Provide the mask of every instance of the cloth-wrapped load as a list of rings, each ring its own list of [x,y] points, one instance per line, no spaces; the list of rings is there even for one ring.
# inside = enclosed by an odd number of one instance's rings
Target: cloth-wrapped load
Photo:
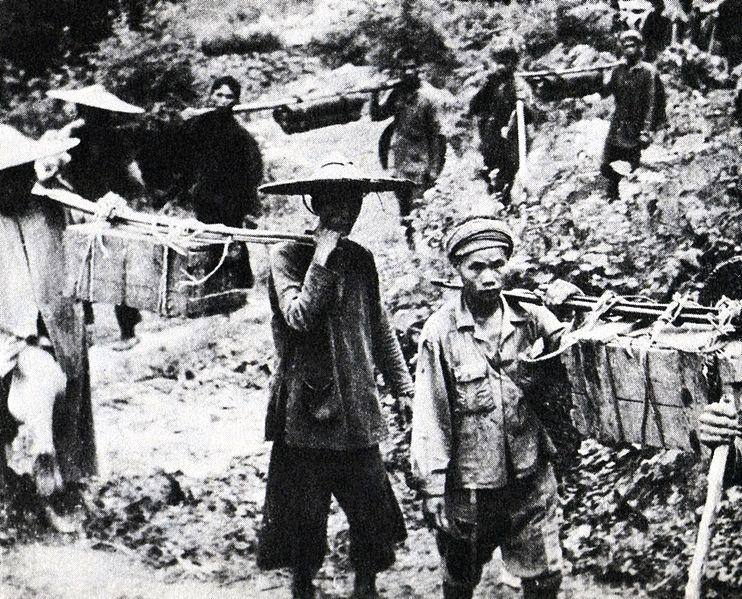
[[[334,99],[309,101],[291,105],[282,106],[274,110],[273,116],[284,132],[288,134],[298,133],[329,126],[348,123],[360,119],[365,100],[362,96],[351,98],[340,96]]]
[[[70,226],[65,230],[66,276],[65,294],[89,302],[122,305],[156,313],[165,317],[195,317],[230,312],[245,305],[247,289],[253,284],[245,243],[232,241],[208,242],[186,235],[164,235],[138,227],[122,225],[110,226],[105,223],[86,223]]]

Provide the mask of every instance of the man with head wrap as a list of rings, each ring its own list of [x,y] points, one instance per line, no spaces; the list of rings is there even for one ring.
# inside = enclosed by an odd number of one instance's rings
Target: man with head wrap
[[[463,281],[463,290],[430,317],[422,331],[417,365],[411,447],[413,468],[423,487],[425,520],[436,529],[444,579],[443,590],[445,599],[469,599],[496,547],[501,547],[507,571],[521,577],[525,599],[556,599],[561,580],[561,556],[557,489],[551,459],[556,450],[533,409],[539,400],[530,389],[522,355],[540,338],[547,352],[557,348],[567,328],[545,307],[514,303],[502,295],[503,277],[514,246],[513,235],[504,223],[491,217],[472,217],[454,228],[445,251]],[[580,289],[562,280],[551,284],[545,301],[558,306]]]

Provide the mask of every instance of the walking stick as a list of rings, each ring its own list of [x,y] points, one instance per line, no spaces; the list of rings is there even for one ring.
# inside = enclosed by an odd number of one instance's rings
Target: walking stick
[[[527,167],[526,162],[527,158],[526,133],[526,129],[524,108],[524,104],[523,100],[519,98],[516,102],[516,111],[518,138],[519,166],[519,170],[521,174],[521,180],[525,179],[527,175]]]
[[[714,524],[723,490],[723,479],[730,448],[729,444],[717,447],[714,451],[707,477],[708,486],[706,500],[699,528],[692,562],[689,571],[688,580],[685,590],[685,599],[702,599],[702,582]]]
[[[715,447],[707,477],[707,494],[700,524],[693,558],[689,571],[688,580],[685,590],[685,599],[702,599],[702,583],[714,525],[723,491],[723,482],[730,446],[730,444]],[[719,374],[723,387],[721,401],[725,403],[733,403],[739,410],[742,388],[737,381],[739,377],[735,368],[730,368],[730,358],[719,361]],[[733,358],[740,359],[736,354]]]

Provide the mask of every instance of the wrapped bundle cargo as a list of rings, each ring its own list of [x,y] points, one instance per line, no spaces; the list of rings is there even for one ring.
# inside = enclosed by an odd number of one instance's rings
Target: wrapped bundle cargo
[[[273,116],[284,132],[288,134],[303,132],[329,126],[348,123],[360,119],[365,100],[363,97],[350,98],[342,96],[326,100],[313,100],[290,105],[280,106],[274,110]]]
[[[167,317],[195,317],[229,312],[246,304],[246,289],[250,284],[250,272],[246,246],[242,242],[210,243],[184,236],[173,238],[149,232],[141,227],[117,226],[95,223],[68,226],[65,232],[66,272],[66,295],[95,303],[121,304]]]
[[[698,418],[705,404],[719,399],[721,394],[742,384],[742,341],[718,342],[715,329],[710,325],[685,324],[680,327],[668,326],[654,333],[650,342],[650,328],[636,330],[636,324],[621,322],[604,322],[587,331],[577,333],[579,340],[561,355],[572,387],[575,424],[582,434],[596,439],[605,444],[641,443],[653,447],[677,448],[697,452],[701,449],[697,436]]]

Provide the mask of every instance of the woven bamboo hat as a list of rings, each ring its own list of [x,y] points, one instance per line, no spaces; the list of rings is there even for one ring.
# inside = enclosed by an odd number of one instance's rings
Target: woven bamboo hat
[[[24,135],[9,125],[0,125],[0,170],[6,169],[35,161],[39,159],[61,154],[74,147],[80,143],[79,139],[71,138],[56,140],[35,140]]]
[[[78,104],[109,111],[130,114],[141,114],[145,112],[144,108],[125,102],[99,84],[89,86],[77,89],[57,90],[51,90],[47,92],[47,96],[53,98],[76,104]]]
[[[291,195],[306,195],[313,196],[318,193],[340,190],[358,192],[364,194],[375,192],[402,191],[408,191],[413,184],[410,180],[403,179],[372,177],[366,175],[351,162],[340,155],[329,159],[325,162],[309,177],[275,182],[262,185],[259,190],[265,193]]]

